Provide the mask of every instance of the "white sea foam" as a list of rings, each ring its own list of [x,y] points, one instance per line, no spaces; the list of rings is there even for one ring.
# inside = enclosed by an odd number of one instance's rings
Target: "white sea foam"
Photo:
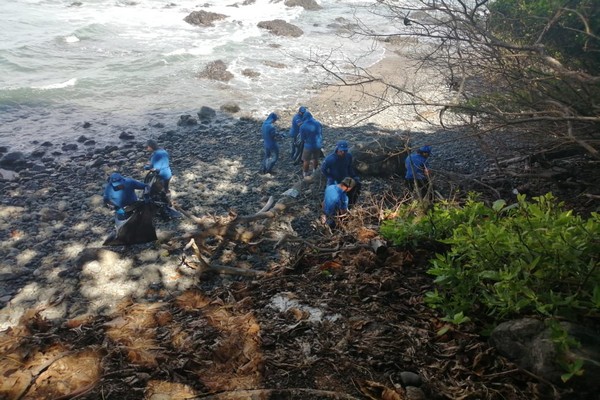
[[[67,43],[75,43],[80,41],[80,40],[77,36],[73,35],[65,37],[64,36],[64,41]]]
[[[159,113],[178,114],[205,105],[218,109],[225,101],[236,101],[244,112],[262,116],[265,112],[296,103],[312,94],[313,84],[326,78],[318,68],[310,68],[310,60],[320,59],[351,60],[366,68],[383,57],[384,51],[380,48],[364,57],[358,57],[370,49],[371,43],[337,36],[332,24],[340,16],[353,23],[354,5],[377,6],[373,1],[345,0],[318,0],[324,9],[310,12],[300,7],[286,7],[283,2],[259,0],[249,5],[230,6],[232,2],[214,1],[202,7],[197,0],[180,0],[167,8],[165,0],[146,0],[134,4],[112,0],[87,1],[78,7],[69,7],[66,1],[57,2],[33,0],[0,1],[0,13],[4,22],[0,35],[0,106],[5,105],[0,116],[16,122],[0,126],[4,130],[18,129],[19,111],[14,109],[15,117],[10,116],[12,104],[42,106],[47,113],[54,109],[84,109],[92,114],[108,113],[121,123],[125,114],[143,117]],[[259,21],[281,19],[301,28],[305,33],[297,38],[277,36],[257,26]],[[226,83],[197,78],[199,73],[210,61],[222,60],[235,77]],[[191,12],[202,10],[228,16],[211,27],[194,26],[183,20]],[[357,13],[372,24],[383,19],[360,8]],[[254,70],[261,75],[251,78],[243,75],[245,69]],[[39,132],[30,132],[35,137],[51,134],[40,128]],[[56,126],[68,126],[59,121],[63,114],[56,116]],[[68,97],[58,89],[70,88]],[[13,137],[0,132],[0,139]],[[275,67],[274,63],[283,64],[283,68]]]
[[[32,86],[33,89],[46,90],[59,89],[67,87],[74,86],[77,82],[77,78],[73,78],[63,82],[45,85],[39,86]]]

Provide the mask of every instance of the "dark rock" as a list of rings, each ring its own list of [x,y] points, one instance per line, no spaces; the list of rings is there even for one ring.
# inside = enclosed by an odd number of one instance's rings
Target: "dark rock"
[[[0,146],[0,154],[2,154],[8,152],[8,147],[6,146]]]
[[[30,156],[33,158],[39,158],[43,157],[43,156],[46,152],[46,150],[42,149],[37,149],[33,151]]]
[[[199,119],[202,121],[207,121],[212,119],[216,117],[216,111],[210,107],[202,106],[200,110],[197,114]]]
[[[269,30],[273,34],[279,36],[294,37],[298,37],[304,34],[303,33],[302,29],[283,20],[279,19],[268,21],[262,21],[257,24],[258,27]]]
[[[119,136],[119,139],[126,140],[133,140],[135,136],[134,135],[134,134],[130,132],[122,131]]]
[[[87,146],[92,146],[96,144],[96,141],[94,140],[88,140],[84,142],[84,145]]]
[[[87,140],[89,139],[86,136],[82,135],[77,139],[78,144],[79,143],[83,143]]]
[[[190,24],[200,26],[206,27],[210,27],[215,26],[213,22],[225,19],[228,15],[219,14],[202,10],[200,11],[194,11],[184,18],[184,21]]]
[[[86,121],[86,122],[83,123],[83,128],[87,128],[86,129],[90,127],[91,127],[91,123]]]
[[[104,147],[103,151],[106,153],[108,153],[116,151],[120,148],[119,147],[114,145],[108,145]]]
[[[562,384],[561,376],[566,372],[556,361],[558,357],[562,356],[570,360],[583,360],[583,376],[573,377],[570,383],[576,385],[583,392],[597,392],[600,388],[600,382],[597,378],[600,374],[600,339],[596,332],[585,327],[566,322],[561,322],[560,326],[570,337],[579,343],[580,347],[572,346],[561,356],[557,351],[557,347],[553,340],[553,331],[541,321],[529,318],[503,322],[492,331],[489,342],[503,355],[514,361],[520,366],[553,383]]]
[[[47,168],[44,164],[40,163],[36,163],[29,167],[29,169],[32,171],[37,171],[35,172],[45,171]]]
[[[534,338],[541,333],[545,326],[543,322],[537,319],[530,318],[526,318],[515,321],[511,321],[501,324],[495,328],[490,337],[490,343],[500,351],[505,356],[511,359],[519,359],[527,350]]]
[[[78,149],[78,145],[73,143],[74,144],[64,144],[61,148],[61,150],[65,152],[68,151],[73,151]]]
[[[54,145],[51,143],[52,142],[46,141],[42,143],[41,146],[46,147],[51,147]]]
[[[203,78],[226,82],[232,79],[234,76],[231,72],[227,71],[227,67],[225,63],[221,60],[211,61],[199,74],[198,77]]]
[[[306,10],[308,10],[312,11],[319,10],[323,8],[314,0],[285,0],[284,4],[289,7],[293,7],[297,6],[302,7]]]
[[[403,387],[412,386],[418,387],[422,385],[422,378],[417,374],[409,371],[405,371],[400,373],[400,377]]]
[[[198,121],[190,115],[181,115],[178,122],[177,123],[178,126],[190,126],[197,125],[198,123]]]
[[[0,167],[17,171],[19,169],[25,168],[27,166],[28,162],[25,156],[22,152],[11,152],[4,155],[0,161]]]

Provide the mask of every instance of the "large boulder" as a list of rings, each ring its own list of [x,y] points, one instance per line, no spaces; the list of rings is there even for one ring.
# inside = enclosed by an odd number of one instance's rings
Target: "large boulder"
[[[10,152],[3,156],[0,160],[0,167],[10,170],[15,171],[19,171],[25,168],[28,168],[31,164],[23,153],[18,151]]]
[[[232,79],[235,76],[230,72],[228,71],[225,63],[221,60],[218,60],[211,62],[199,73],[199,77],[209,79],[226,82]]]
[[[279,19],[268,21],[263,21],[259,22],[257,26],[261,28],[269,30],[273,34],[279,36],[294,37],[298,37],[303,35],[303,31],[298,27],[283,20]]]
[[[216,116],[216,112],[213,108],[205,106],[202,106],[200,110],[197,113],[199,120],[204,122],[209,121],[215,118]]]
[[[297,6],[302,7],[306,10],[313,11],[322,9],[323,7],[318,4],[315,0],[285,0],[284,4],[289,7],[293,7]]]
[[[214,22],[227,18],[229,16],[225,15],[202,10],[200,11],[194,11],[184,18],[184,21],[190,24],[200,26],[206,27],[210,27],[214,26]]]
[[[396,175],[404,177],[406,171],[404,164],[407,155],[405,138],[399,137],[390,137],[386,138],[380,138],[372,141],[359,143],[350,149],[354,159],[354,165],[361,176],[367,176],[388,177]]]
[[[566,372],[557,362],[558,355],[557,346],[553,340],[552,329],[548,327],[541,321],[531,318],[524,318],[519,320],[507,321],[497,326],[490,335],[490,344],[496,348],[499,353],[514,361],[519,366],[555,384],[562,384],[561,376]],[[600,382],[597,378],[600,374],[600,338],[597,332],[579,325],[563,322],[559,325],[568,335],[579,343],[579,347],[571,346],[563,356],[572,361],[580,359],[584,361],[583,368],[584,372],[583,376],[573,377],[570,383],[587,392],[597,392],[600,388]]]

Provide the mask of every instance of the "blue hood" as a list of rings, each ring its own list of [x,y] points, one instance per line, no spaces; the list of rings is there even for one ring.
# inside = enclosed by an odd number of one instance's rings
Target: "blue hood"
[[[275,112],[271,112],[273,113],[270,113],[267,119],[267,121],[269,121],[274,122],[278,120],[278,116]]]
[[[306,121],[313,118],[312,114],[308,111],[307,111],[303,114],[302,121]]]
[[[125,179],[122,175],[116,172],[110,175],[108,179],[108,183],[110,183],[113,188],[115,188],[124,183],[124,179]]]

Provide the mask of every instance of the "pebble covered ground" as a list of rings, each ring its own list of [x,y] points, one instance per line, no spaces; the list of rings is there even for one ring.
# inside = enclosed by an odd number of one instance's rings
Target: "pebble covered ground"
[[[140,180],[144,178],[143,166],[150,156],[144,147],[146,132],[141,130],[116,141],[116,145],[99,148],[89,144],[91,138],[80,138],[81,143],[76,150],[52,151],[60,146],[50,144],[25,158],[17,172],[3,170],[5,177],[0,180],[1,200],[0,223],[2,235],[0,273],[3,284],[0,290],[0,330],[16,321],[23,310],[34,305],[55,303],[57,297],[72,296],[82,297],[82,301],[72,303],[72,309],[48,307],[49,316],[61,316],[107,309],[123,296],[136,294],[144,286],[127,279],[143,280],[149,284],[161,280],[160,276],[174,271],[173,261],[160,260],[160,251],[151,244],[119,249],[118,260],[100,260],[96,265],[97,271],[80,269],[88,256],[100,249],[105,238],[113,228],[112,212],[103,206],[102,193],[107,176],[114,170]],[[174,175],[171,186],[173,197],[181,207],[196,216],[224,215],[233,210],[240,215],[252,214],[260,210],[270,196],[278,197],[301,178],[300,167],[289,160],[289,138],[280,141],[281,155],[273,174],[263,175],[258,173],[262,156],[260,121],[233,118],[225,114],[219,114],[209,122],[169,129],[159,127],[163,132],[158,138],[159,143],[169,151]],[[329,152],[339,138],[355,143],[398,133],[369,126],[333,128],[326,122],[340,117],[331,110],[324,109],[314,113],[324,124],[325,152]],[[443,159],[464,171],[466,157],[456,158],[458,141],[448,141],[442,146],[436,146],[432,164],[440,164]],[[389,186],[401,190],[400,177],[370,179],[364,177],[364,192],[380,192]],[[176,221],[156,221],[159,237],[161,232],[193,229],[195,225],[186,220]],[[298,220],[294,225],[302,235],[311,235],[311,218]],[[282,118],[278,123],[282,133],[287,131],[292,112],[281,112]],[[317,202],[313,207],[315,220],[319,211]],[[188,284],[178,280],[173,289]],[[471,156],[484,157],[473,151]],[[470,164],[476,167],[481,159]]]

